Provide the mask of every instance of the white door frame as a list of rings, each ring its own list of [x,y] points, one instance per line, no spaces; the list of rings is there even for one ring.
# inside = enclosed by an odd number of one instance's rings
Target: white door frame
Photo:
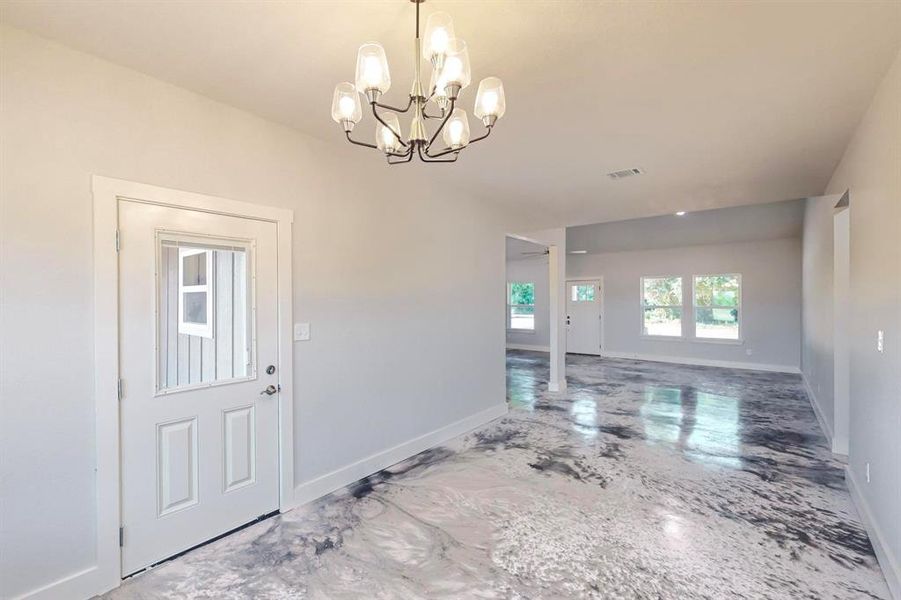
[[[849,450],[850,392],[849,304],[850,296],[850,207],[847,191],[836,206],[833,215],[833,367],[834,380],[833,407],[833,427],[831,443],[833,453],[847,457]]]
[[[599,312],[600,316],[599,323],[599,340],[600,350],[599,354],[602,356],[606,348],[604,342],[606,323],[605,318],[604,279],[602,275],[597,277],[580,277],[566,280],[565,284],[567,288],[566,292],[567,296],[566,300],[568,305],[569,284],[580,282],[587,283],[598,282],[598,292]]]
[[[117,587],[121,581],[121,562],[119,542],[120,512],[120,427],[118,389],[119,371],[118,223],[118,203],[121,198],[153,204],[271,222],[277,225],[278,353],[281,392],[279,396],[279,509],[284,512],[294,507],[293,425],[292,258],[292,210],[276,208],[94,175],[92,181],[94,220],[94,378],[97,508],[97,594]]]

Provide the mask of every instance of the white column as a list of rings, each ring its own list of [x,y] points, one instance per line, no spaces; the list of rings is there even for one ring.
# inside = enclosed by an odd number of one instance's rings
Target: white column
[[[566,390],[565,364],[565,248],[557,245],[549,245],[548,265],[549,269],[549,282],[550,340],[550,375],[548,383],[548,390],[554,392]]]

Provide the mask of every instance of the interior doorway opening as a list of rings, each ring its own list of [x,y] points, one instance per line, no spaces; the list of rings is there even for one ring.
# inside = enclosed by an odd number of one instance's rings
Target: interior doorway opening
[[[506,237],[506,347],[510,349],[544,352],[550,352],[550,328],[549,247],[537,243],[511,237]]]

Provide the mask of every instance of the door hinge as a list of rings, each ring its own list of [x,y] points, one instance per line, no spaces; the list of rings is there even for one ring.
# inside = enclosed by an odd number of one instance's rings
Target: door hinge
[[[123,390],[123,381],[121,378],[117,380],[117,396],[119,401],[121,401],[122,400],[124,395]]]
[[[124,526],[120,526],[119,531],[119,547],[124,547]]]
[[[119,252],[121,248],[121,241],[120,230],[116,229],[115,234],[115,244],[116,252]]]

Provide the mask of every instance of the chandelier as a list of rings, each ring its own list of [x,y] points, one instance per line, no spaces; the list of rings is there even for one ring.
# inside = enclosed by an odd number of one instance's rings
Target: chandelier
[[[455,37],[452,19],[444,12],[430,14],[426,24],[424,43],[420,38],[420,4],[426,0],[411,0],[416,6],[416,34],[414,46],[414,80],[406,107],[396,107],[381,103],[380,99],[390,89],[391,79],[384,49],[379,43],[366,43],[358,50],[355,84],[346,82],[336,85],[332,105],[332,118],[343,127],[347,140],[353,144],[382,151],[389,164],[409,163],[415,155],[424,163],[454,163],[464,148],[489,136],[496,122],[505,112],[504,87],[498,77],[487,77],[479,83],[473,112],[483,123],[486,132],[472,139],[466,110],[457,106],[461,91],[470,84],[471,76],[468,52],[465,42]],[[353,126],[362,119],[362,102],[360,95],[364,97],[376,121],[375,144],[352,139]],[[433,67],[426,95],[421,78],[421,60],[427,60]],[[413,110],[408,138],[403,137],[398,116]],[[428,119],[438,122],[435,131],[430,135],[425,123]],[[432,148],[440,135],[445,146]],[[430,102],[434,103],[437,114],[429,114]]]

